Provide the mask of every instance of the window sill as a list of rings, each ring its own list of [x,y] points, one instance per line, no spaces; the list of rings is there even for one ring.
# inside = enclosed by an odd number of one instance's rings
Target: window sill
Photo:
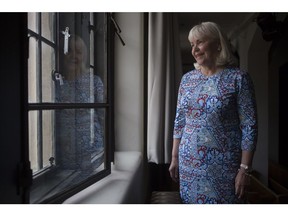
[[[111,174],[80,192],[71,197],[65,201],[64,200],[64,204],[110,204],[133,203],[143,203],[143,198],[142,200],[143,193],[141,193],[141,185],[143,182],[142,156],[140,152],[115,152],[115,164],[112,164],[111,169]]]

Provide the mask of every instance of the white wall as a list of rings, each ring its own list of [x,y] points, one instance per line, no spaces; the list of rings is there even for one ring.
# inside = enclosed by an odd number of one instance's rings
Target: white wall
[[[144,127],[143,122],[143,115],[144,102],[143,98],[144,76],[144,60],[143,62],[144,54],[144,20],[143,13],[117,13],[115,19],[119,25],[122,31],[120,34],[126,45],[123,47],[119,39],[115,34],[115,129],[115,145],[116,151],[140,151],[143,153]]]

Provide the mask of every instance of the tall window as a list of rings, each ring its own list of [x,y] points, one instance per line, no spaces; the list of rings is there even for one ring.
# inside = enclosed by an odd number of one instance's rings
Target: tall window
[[[112,113],[112,71],[110,66],[111,62],[111,53],[109,23],[108,14],[104,13],[28,13],[29,52],[28,69],[28,97],[29,103],[28,107],[29,145],[29,157],[33,173],[33,183],[30,195],[30,203],[53,203],[61,202],[73,194],[104,177],[110,173],[110,158],[112,131],[111,117]]]

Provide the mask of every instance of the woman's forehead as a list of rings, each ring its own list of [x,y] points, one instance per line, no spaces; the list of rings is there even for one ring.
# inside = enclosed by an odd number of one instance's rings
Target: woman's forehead
[[[193,36],[192,34],[189,38],[189,41],[192,42],[192,41],[207,40],[211,40],[212,38],[205,34],[194,34]]]
[[[204,40],[219,40],[218,35],[213,34],[210,32],[203,31],[199,31],[195,30],[195,31],[190,32],[189,37],[190,38],[188,38],[191,43],[191,41]]]

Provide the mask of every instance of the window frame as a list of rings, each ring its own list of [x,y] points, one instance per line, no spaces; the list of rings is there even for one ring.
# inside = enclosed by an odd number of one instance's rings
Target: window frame
[[[86,109],[97,108],[105,108],[105,147],[104,162],[105,166],[104,169],[93,175],[69,189],[58,193],[38,203],[61,203],[68,198],[107,176],[111,173],[111,162],[114,161],[114,151],[115,147],[114,140],[114,78],[114,38],[115,30],[111,21],[111,14],[105,12],[107,39],[106,45],[107,53],[106,61],[107,75],[107,85],[106,89],[107,99],[104,103],[53,103],[29,103],[28,98],[28,78],[25,79],[26,85],[26,93],[27,91],[26,99],[27,107],[25,115],[27,120],[26,125],[27,130],[26,133],[27,140],[28,140],[29,116],[29,111],[38,111],[62,109],[77,109],[82,108]],[[55,51],[55,68],[58,69],[59,65],[59,55],[57,50],[59,38],[54,38],[55,44],[41,35],[41,31],[38,33],[31,31],[28,26],[28,37],[36,37],[37,41],[36,43],[40,44],[44,42],[52,47]],[[29,191],[38,184],[44,178],[48,175],[51,175],[52,167],[52,166],[45,168],[36,175],[32,176],[34,185],[32,184]],[[55,13],[55,35],[59,35],[60,30],[59,27],[59,13]],[[41,13],[36,13],[39,21],[37,28],[41,28]],[[93,26],[89,26],[89,31],[94,31]],[[26,152],[29,152],[29,143],[26,146]],[[40,59],[40,69],[42,67]],[[41,46],[38,48],[41,52]],[[94,42],[94,49],[96,49],[95,44]],[[29,72],[27,69],[27,77]],[[29,153],[28,155],[28,161],[29,159]],[[30,191],[29,196],[30,198]]]

